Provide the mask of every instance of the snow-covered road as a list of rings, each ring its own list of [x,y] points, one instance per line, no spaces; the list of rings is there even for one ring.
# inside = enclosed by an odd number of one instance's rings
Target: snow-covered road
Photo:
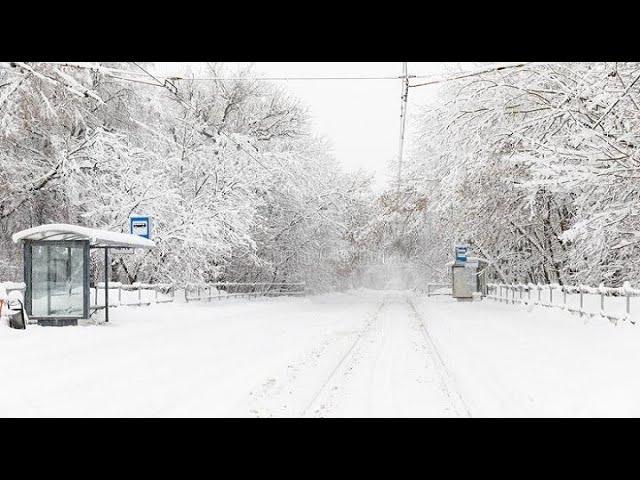
[[[111,324],[61,328],[32,327],[22,332],[0,326],[0,416],[175,416],[324,417],[357,416],[411,417],[640,415],[640,382],[636,373],[640,365],[640,333],[636,327],[614,326],[605,321],[585,321],[561,311],[532,310],[489,302],[459,304],[447,297],[425,298],[408,292],[361,290],[302,298],[286,298],[160,305],[114,310]]]
[[[369,417],[435,417],[468,415],[452,381],[429,337],[427,328],[422,318],[415,310],[409,295],[395,292],[384,295],[379,306],[345,353],[321,385],[303,413],[312,416]]]

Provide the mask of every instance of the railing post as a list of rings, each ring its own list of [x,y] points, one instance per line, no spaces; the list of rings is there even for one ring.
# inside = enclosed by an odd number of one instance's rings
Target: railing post
[[[200,300],[201,300],[201,288],[199,285],[197,288],[197,299]]]
[[[154,289],[155,293],[155,303],[158,303],[158,288],[156,288]]]
[[[519,297],[520,303],[522,303],[523,297],[523,289],[522,285],[519,285],[518,287],[519,291],[520,299]]]
[[[601,283],[600,286],[600,303],[601,313],[604,312],[604,284]]]
[[[630,314],[630,293],[628,289],[626,289],[626,313],[628,317]]]
[[[536,285],[538,296],[538,302],[540,305],[541,301],[541,288],[542,288],[540,284],[539,283]]]
[[[563,297],[563,306],[566,310],[567,302],[567,295],[566,286],[563,285],[562,287]]]
[[[583,307],[584,306],[583,291],[582,285],[581,285],[577,288],[579,288],[579,292],[580,310],[580,316],[582,316],[584,312]]]
[[[120,284],[118,288],[118,304],[121,305],[122,303],[122,285]]]
[[[143,305],[142,304],[141,296],[142,288],[139,287],[138,290],[138,301],[139,305]]]
[[[553,285],[549,285],[550,295],[550,300],[549,302],[552,307],[553,303]]]

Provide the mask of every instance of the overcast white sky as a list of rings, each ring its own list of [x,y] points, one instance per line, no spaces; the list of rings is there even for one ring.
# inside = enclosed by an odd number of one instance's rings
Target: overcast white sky
[[[334,154],[345,169],[354,170],[359,168],[375,174],[375,186],[381,190],[391,177],[388,167],[389,161],[398,155],[401,84],[400,80],[289,80],[283,82],[291,93],[301,99],[308,107],[315,133],[326,136],[333,146]],[[318,76],[399,76],[402,72],[402,62],[255,62],[254,66],[256,75],[305,77]],[[427,62],[408,62],[409,75],[426,75],[443,74],[452,69],[469,67],[468,65]],[[157,63],[154,68],[161,75],[176,74],[185,75],[189,69],[196,75],[206,75],[203,65],[191,63]],[[432,99],[437,86],[409,89],[409,116],[416,111],[416,107]],[[227,64],[230,71],[247,64]]]

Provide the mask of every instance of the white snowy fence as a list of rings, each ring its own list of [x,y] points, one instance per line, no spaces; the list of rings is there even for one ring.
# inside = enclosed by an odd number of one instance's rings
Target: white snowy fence
[[[141,283],[125,284],[114,282],[109,282],[109,307],[128,306],[147,306],[153,303],[164,303],[173,302],[175,298],[175,286],[171,284],[145,284]],[[93,304],[90,308],[94,310],[104,308],[105,302],[105,294],[104,296],[105,284],[99,281],[93,288]]]
[[[495,300],[499,302],[529,304],[559,308],[581,316],[600,316],[613,322],[622,321],[629,321],[635,325],[636,319],[632,314],[632,299],[640,296],[640,289],[632,288],[628,282],[624,282],[623,287],[606,287],[602,284],[597,287],[583,286],[573,286],[554,284],[513,284],[491,283],[487,284],[487,298]]]
[[[183,288],[186,302],[203,300],[224,299],[239,297],[254,298],[259,296],[306,295],[306,283],[240,283],[226,282],[202,284],[190,284],[182,286],[167,283],[161,284],[148,284],[142,283],[124,284],[117,282],[109,282],[109,307],[132,306],[148,306],[154,303],[158,304],[174,302],[176,290]],[[105,285],[102,281],[92,286],[90,311],[105,309]],[[0,282],[0,286],[8,293],[19,290],[24,298],[26,284],[19,282]]]
[[[271,283],[265,282],[249,283],[219,282],[217,283],[191,284],[185,286],[184,293],[186,302],[207,300],[207,301],[227,299],[237,297],[254,298],[260,296],[278,296],[282,295],[303,296],[306,294],[306,282],[292,283]]]
[[[440,295],[452,295],[452,287],[451,283],[429,283],[426,290],[427,296]],[[442,290],[446,289],[446,291]]]

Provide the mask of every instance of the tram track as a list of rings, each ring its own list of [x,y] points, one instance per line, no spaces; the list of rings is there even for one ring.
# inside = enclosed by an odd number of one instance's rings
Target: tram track
[[[388,300],[388,296],[385,296],[376,309],[366,322],[364,326],[353,342],[341,357],[334,367],[302,411],[300,416],[304,417],[311,411],[320,397],[326,390],[348,359],[350,359],[363,338],[370,332],[372,327]]]
[[[423,317],[418,311],[413,302],[408,296],[405,296],[407,303],[418,324],[423,337],[427,345],[427,350],[432,352],[432,356],[436,370],[441,380],[444,392],[450,401],[451,405],[458,416],[471,418],[472,415],[468,405],[463,398],[457,386],[454,378],[446,364],[428,329],[425,321]]]

